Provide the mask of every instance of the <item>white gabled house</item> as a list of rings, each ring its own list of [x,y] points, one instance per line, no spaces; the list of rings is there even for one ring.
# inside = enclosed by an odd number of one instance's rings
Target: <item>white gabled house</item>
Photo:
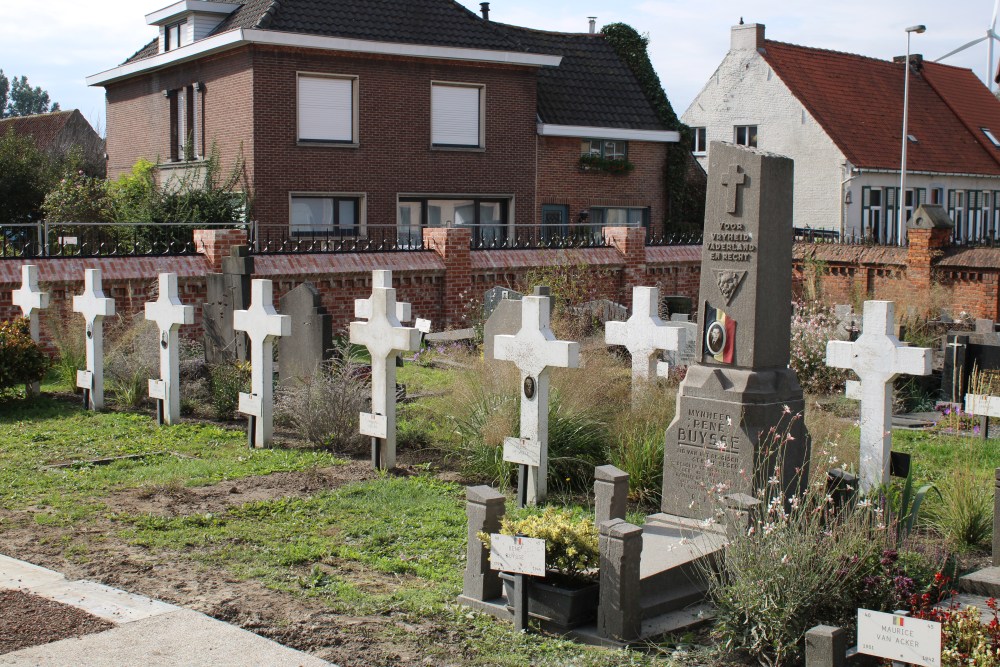
[[[794,227],[852,236],[865,236],[881,241],[895,241],[899,196],[905,56],[889,61],[766,40],[764,24],[733,26],[730,51],[681,119],[694,130],[694,155],[706,166],[709,141],[734,142],[789,156],[795,160]],[[955,224],[956,240],[995,238],[1000,232],[1000,103],[970,70],[924,61],[918,54],[911,57],[905,220],[920,202],[944,205]]]

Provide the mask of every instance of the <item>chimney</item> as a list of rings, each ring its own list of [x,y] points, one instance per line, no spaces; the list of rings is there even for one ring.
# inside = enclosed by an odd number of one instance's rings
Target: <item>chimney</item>
[[[749,24],[742,23],[731,28],[731,51],[748,50],[756,50],[764,47],[765,36],[765,25],[753,23]]]
[[[915,73],[921,72],[922,68],[923,58],[922,54],[910,54],[910,62],[911,70]],[[893,56],[893,63],[902,64],[907,60],[905,55]]]
[[[487,21],[489,21],[490,3],[488,2],[481,2],[480,5],[482,18]]]
[[[596,22],[597,16],[592,16],[588,17],[589,23],[589,34],[596,34]]]

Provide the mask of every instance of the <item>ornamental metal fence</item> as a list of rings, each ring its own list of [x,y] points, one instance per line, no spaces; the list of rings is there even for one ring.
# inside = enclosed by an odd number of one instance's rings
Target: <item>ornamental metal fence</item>
[[[0,225],[0,258],[78,258],[152,256],[177,256],[198,254],[193,234],[196,229],[249,229],[253,224],[215,223],[81,223],[73,222],[61,223],[40,222],[36,223]]]

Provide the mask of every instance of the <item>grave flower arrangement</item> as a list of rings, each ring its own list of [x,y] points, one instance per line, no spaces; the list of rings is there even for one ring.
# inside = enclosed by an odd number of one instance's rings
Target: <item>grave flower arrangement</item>
[[[500,533],[506,535],[518,535],[546,540],[546,565],[550,573],[549,578],[554,583],[579,584],[592,582],[596,578],[599,565],[598,533],[592,519],[576,517],[570,510],[550,506],[541,511],[528,509],[505,517],[502,522]],[[490,535],[480,532],[478,537],[486,546],[490,547]]]

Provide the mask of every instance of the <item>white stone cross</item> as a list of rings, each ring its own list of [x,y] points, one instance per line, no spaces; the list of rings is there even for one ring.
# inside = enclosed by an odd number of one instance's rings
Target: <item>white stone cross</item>
[[[35,342],[39,342],[39,311],[49,306],[49,294],[39,290],[39,274],[37,265],[23,265],[21,269],[22,275],[22,283],[20,287],[12,291],[12,301],[13,305],[20,307],[24,317],[29,318],[31,337]]]
[[[387,270],[373,270],[373,297],[374,295],[374,288],[381,288],[392,289],[392,272]],[[373,304],[373,298],[367,299],[355,299],[355,317],[361,319],[367,320],[371,319]],[[412,317],[411,308],[411,304],[397,301],[395,304],[395,316],[401,323],[410,321]]]
[[[181,325],[189,325],[194,323],[194,307],[182,304],[178,295],[178,277],[176,273],[160,273],[159,278],[159,292],[157,301],[145,303],[145,319],[156,322],[159,332],[160,379],[149,379],[149,395],[158,401],[158,421],[171,425],[176,423],[180,420],[179,375],[179,338],[178,331]]]
[[[894,303],[889,301],[866,301],[864,305],[862,334],[855,342],[828,341],[826,362],[829,367],[852,369],[860,378],[860,382],[848,381],[847,396],[860,399],[860,488],[866,492],[889,481],[893,380],[901,374],[916,375],[928,375],[931,371],[932,350],[925,348],[910,348],[891,333],[894,322]]]
[[[396,370],[395,357],[399,352],[420,350],[421,336],[417,328],[403,327],[400,322],[401,305],[405,305],[405,314],[409,320],[409,305],[396,303],[396,291],[392,287],[391,271],[373,271],[373,289],[370,299],[356,299],[355,312],[367,314],[367,322],[356,321],[350,323],[350,343],[363,345],[369,350],[372,371],[371,375],[372,393],[371,413],[360,413],[360,433],[373,438],[372,456],[374,467],[382,469],[395,468],[396,442]]]
[[[550,328],[550,298],[546,296],[524,296],[521,300],[521,327],[516,335],[497,335],[494,339],[494,359],[514,362],[521,372],[520,438],[523,446],[532,446],[539,464],[529,466],[525,490],[518,490],[527,504],[537,504],[545,500],[546,491],[550,369],[554,367],[579,368],[579,342],[557,341]]]
[[[666,374],[659,369],[656,356],[660,350],[679,351],[685,343],[686,332],[682,327],[668,325],[658,316],[659,302],[659,290],[655,287],[633,287],[633,315],[625,322],[607,321],[605,334],[607,345],[623,345],[629,350],[632,360],[632,380],[633,398],[637,397],[637,392],[642,383],[650,381],[656,374]]]
[[[113,299],[105,297],[102,288],[102,275],[100,269],[86,269],[84,294],[73,296],[73,311],[83,315],[86,322],[86,358],[87,370],[77,372],[77,385],[83,389],[85,405],[92,410],[101,410],[104,406],[104,379],[103,318],[115,315],[115,303]]]
[[[24,317],[28,318],[30,335],[32,340],[38,343],[40,339],[39,311],[49,306],[49,293],[40,291],[38,277],[39,273],[37,265],[22,265],[22,286],[12,291],[12,302],[14,306],[20,307]],[[36,396],[39,392],[39,382],[33,382],[28,387],[29,394]]]
[[[258,448],[270,445],[273,433],[273,339],[291,334],[291,317],[277,313],[273,305],[273,288],[271,280],[254,279],[251,284],[251,302],[248,310],[234,310],[233,315],[233,330],[246,332],[250,340],[251,378],[251,393],[239,393],[239,411],[250,416],[249,438],[251,446]]]

